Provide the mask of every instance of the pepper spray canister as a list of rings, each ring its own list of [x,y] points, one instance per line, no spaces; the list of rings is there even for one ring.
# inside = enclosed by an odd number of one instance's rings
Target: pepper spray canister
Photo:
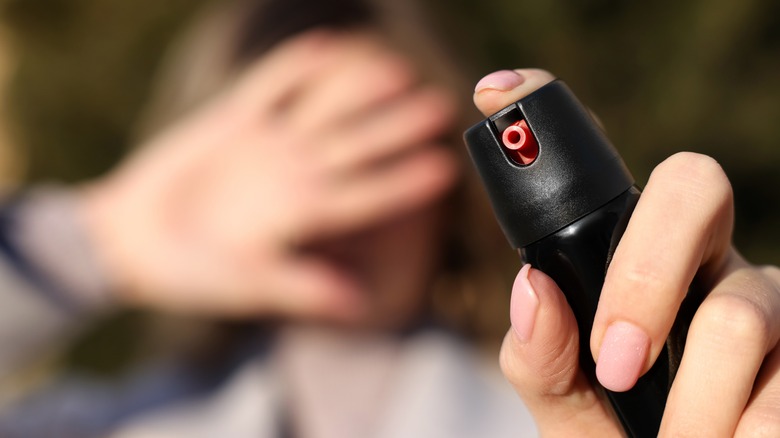
[[[519,251],[523,261],[543,271],[555,281],[564,293],[577,321],[580,335],[580,366],[596,388],[602,391],[627,434],[632,437],[655,437],[658,432],[668,393],[678,367],[691,312],[679,317],[664,347],[652,368],[640,378],[633,388],[625,392],[612,392],[601,387],[595,377],[595,365],[589,349],[590,335],[607,268],[640,195],[633,178],[616,151],[591,115],[562,81],[556,80],[491,116],[468,130],[464,136],[470,155],[487,191],[497,219],[511,246]]]

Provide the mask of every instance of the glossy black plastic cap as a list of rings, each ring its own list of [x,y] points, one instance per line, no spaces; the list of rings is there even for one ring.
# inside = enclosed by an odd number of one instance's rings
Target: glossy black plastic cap
[[[630,188],[634,181],[619,155],[586,109],[562,81],[555,80],[469,129],[464,136],[470,155],[485,186],[497,218],[511,245],[515,248],[521,248],[559,230],[604,205]],[[520,120],[525,120],[539,145],[538,157],[529,165],[518,165],[508,154],[502,143],[502,133],[511,124]]]

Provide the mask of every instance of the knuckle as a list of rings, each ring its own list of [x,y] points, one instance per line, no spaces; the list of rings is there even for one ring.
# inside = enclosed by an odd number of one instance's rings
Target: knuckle
[[[539,380],[542,384],[540,392],[542,396],[551,396],[556,397],[569,395],[572,390],[578,370],[578,362],[573,360],[561,360],[561,358],[570,358],[577,357],[578,349],[577,343],[565,343],[558,349],[553,349],[549,351],[542,362],[543,366],[540,367],[537,373]]]
[[[718,337],[722,347],[753,350],[758,349],[765,351],[771,339],[772,325],[771,317],[760,303],[742,295],[727,293],[709,297],[703,304],[698,318],[705,326],[703,333],[711,333]]]
[[[548,71],[543,69],[526,69],[522,70],[526,73],[529,73],[535,77],[541,80],[551,80],[555,79],[555,75]]]
[[[763,274],[769,279],[773,282],[774,288],[776,293],[780,293],[777,289],[780,289],[780,270],[777,266],[773,266],[767,265],[769,266],[763,266],[759,268],[762,274]]]
[[[733,201],[733,191],[729,180],[722,167],[714,158],[701,154],[689,152],[681,152],[673,155],[659,165],[653,172],[653,177],[665,180],[679,188],[683,188],[704,199],[715,201],[715,205],[721,206],[730,205]]]
[[[506,336],[499,355],[499,361],[500,367],[505,377],[521,394],[532,394],[536,397],[557,397],[569,395],[576,382],[576,377],[579,369],[576,360],[578,349],[578,342],[567,342],[555,345],[551,348],[546,348],[542,351],[523,352],[515,342],[511,330]],[[551,343],[543,342],[546,347]]]
[[[619,286],[617,286],[620,290],[637,291],[649,290],[664,296],[670,296],[665,292],[668,288],[667,282],[658,269],[650,263],[638,264],[628,264],[617,274]]]
[[[760,406],[752,406],[742,417],[735,436],[756,437],[776,437],[780,436],[780,411],[775,407],[778,400],[774,400],[775,406],[764,405]]]
[[[670,171],[675,174],[682,172],[680,171],[691,172],[698,174],[706,174],[722,172],[721,167],[715,159],[709,156],[692,152],[678,152],[668,158],[657,167],[664,171]]]

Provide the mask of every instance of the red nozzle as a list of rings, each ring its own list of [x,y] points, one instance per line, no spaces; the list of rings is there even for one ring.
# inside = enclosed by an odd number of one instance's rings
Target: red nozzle
[[[539,148],[538,144],[525,120],[521,120],[511,125],[505,129],[502,135],[502,140],[503,144],[509,151],[510,156],[516,161],[521,164],[526,165],[532,164],[538,156]]]

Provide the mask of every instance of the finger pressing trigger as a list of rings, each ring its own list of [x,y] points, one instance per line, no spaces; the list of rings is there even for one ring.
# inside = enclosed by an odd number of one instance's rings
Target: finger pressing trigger
[[[517,70],[503,70],[487,75],[477,84],[473,98],[475,104],[480,111],[487,116],[525,97],[556,78],[547,71],[536,69],[519,69]]]

